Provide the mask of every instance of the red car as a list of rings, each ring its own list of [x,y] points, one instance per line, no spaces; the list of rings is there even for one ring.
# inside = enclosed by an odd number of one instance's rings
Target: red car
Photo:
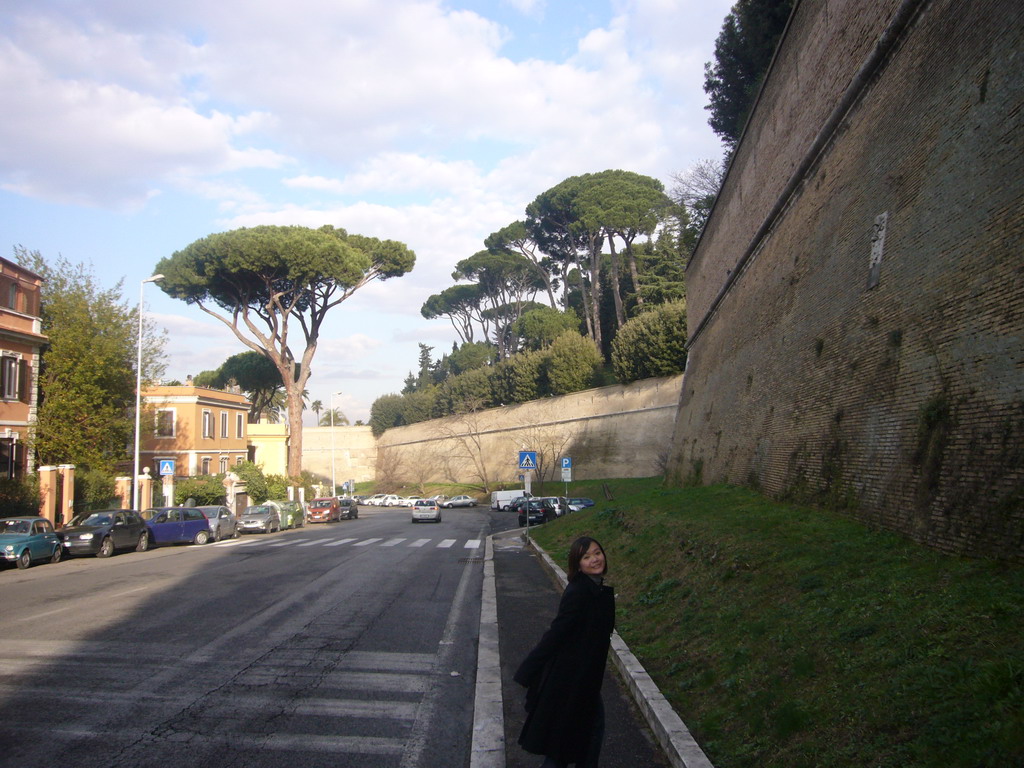
[[[308,523],[321,523],[338,522],[340,519],[340,507],[337,498],[333,497],[327,497],[314,499],[309,503],[308,510]]]

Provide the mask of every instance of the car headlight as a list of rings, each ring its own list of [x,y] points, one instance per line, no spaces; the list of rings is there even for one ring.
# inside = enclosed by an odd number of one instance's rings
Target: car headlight
[[[92,540],[94,538],[94,534],[92,533],[84,533],[79,535],[79,538],[84,541]]]
[[[15,550],[14,549],[13,545],[8,545],[3,548],[7,552],[12,552]]]

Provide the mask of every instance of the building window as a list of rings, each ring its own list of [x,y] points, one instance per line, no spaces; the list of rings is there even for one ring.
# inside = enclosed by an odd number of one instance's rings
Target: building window
[[[20,364],[20,360],[16,357],[4,355],[0,360],[0,396],[4,400],[17,400],[19,397],[19,385],[18,376]]]
[[[221,457],[219,463],[219,473],[224,474],[228,471],[229,459],[226,457]]]
[[[242,465],[243,461],[243,457],[240,455],[236,457],[236,466]]]
[[[226,439],[229,435],[229,415],[226,411],[221,413],[221,437]]]
[[[236,414],[236,438],[242,438],[244,434],[244,423],[243,414],[239,413],[240,414]]]
[[[8,307],[16,311],[18,310],[18,288],[17,284],[13,283],[9,285],[8,294]]]
[[[203,410],[202,415],[202,438],[214,438],[214,421],[212,412],[208,410]]]
[[[208,457],[203,457],[201,464],[201,475],[209,475],[210,473],[211,459]]]
[[[156,424],[155,433],[157,438],[171,438],[175,437],[175,417],[176,413],[174,409],[158,409],[156,413]]]

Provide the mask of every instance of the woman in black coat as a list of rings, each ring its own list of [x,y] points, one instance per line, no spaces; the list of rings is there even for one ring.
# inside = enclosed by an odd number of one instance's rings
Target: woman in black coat
[[[539,642],[522,663],[514,675],[515,681],[527,688],[526,707],[528,714],[518,741],[527,752],[547,756],[542,768],[562,768],[570,763],[580,766],[596,767],[604,731],[604,711],[600,694],[615,615],[614,594],[612,588],[602,583],[607,567],[605,554],[600,544],[590,537],[581,537],[571,545],[568,564],[568,583],[563,593],[557,615]]]

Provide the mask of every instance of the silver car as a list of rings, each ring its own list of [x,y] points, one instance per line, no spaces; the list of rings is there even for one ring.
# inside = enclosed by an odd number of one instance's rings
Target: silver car
[[[276,504],[272,502],[264,502],[264,503],[247,507],[238,522],[238,529],[239,533],[257,532],[268,533],[281,530],[281,521],[280,512]]]
[[[219,541],[224,538],[235,538],[238,534],[238,522],[236,517],[227,506],[215,505],[213,506],[203,506],[198,508],[204,513],[208,520],[211,533],[211,537],[214,542]]]

